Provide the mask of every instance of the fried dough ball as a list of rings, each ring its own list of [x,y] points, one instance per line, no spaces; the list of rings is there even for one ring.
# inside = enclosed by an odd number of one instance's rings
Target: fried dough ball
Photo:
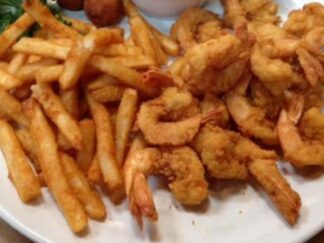
[[[103,0],[99,1],[93,0],[85,0],[84,7],[86,13],[88,17],[96,26],[101,27],[107,26],[115,24],[120,21],[123,15],[123,5],[121,0]]]
[[[60,6],[69,10],[75,11],[82,10],[84,5],[84,0],[58,0],[58,3]]]

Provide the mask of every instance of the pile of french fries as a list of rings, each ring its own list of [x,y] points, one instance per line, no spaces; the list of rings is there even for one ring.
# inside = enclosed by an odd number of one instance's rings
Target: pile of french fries
[[[160,87],[170,85],[173,81],[157,67],[166,63],[169,56],[177,56],[180,48],[174,41],[151,26],[138,12],[131,2],[125,0],[125,8],[129,18],[131,36],[125,40],[123,30],[119,28],[104,28],[98,29],[93,25],[74,19],[68,19],[73,24],[69,27],[58,21],[45,6],[37,0],[25,0],[23,7],[26,12],[0,35],[0,145],[6,161],[10,177],[22,201],[27,203],[39,197],[43,186],[47,187],[54,197],[57,204],[62,211],[73,232],[83,232],[87,227],[89,218],[98,220],[105,218],[106,210],[101,197],[96,190],[96,186],[101,186],[106,188],[110,197],[114,202],[118,202],[124,198],[124,185],[121,170],[132,137],[132,133],[139,104],[144,99],[159,95]],[[42,27],[33,38],[21,37],[36,21]]]

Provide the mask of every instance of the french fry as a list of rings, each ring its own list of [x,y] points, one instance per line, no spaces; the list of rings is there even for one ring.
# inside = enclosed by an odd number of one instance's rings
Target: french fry
[[[57,44],[56,44],[52,42],[40,39],[24,37],[20,39],[17,43],[13,45],[12,49],[17,52],[22,53],[24,53],[32,55],[38,55],[43,57],[47,57],[59,59],[64,60],[66,59],[70,50],[70,47]]]
[[[37,72],[39,70],[44,67],[45,67],[57,64],[57,60],[56,60],[52,58],[45,58],[40,60],[23,66],[17,71],[15,75],[21,80],[25,83],[29,83],[35,80],[35,75]]]
[[[136,45],[140,47],[145,55],[149,56],[154,60],[156,61],[156,65],[157,63],[156,49],[155,51],[153,44],[152,46],[150,35],[151,35],[150,31],[144,23],[140,17],[132,17],[130,18],[129,19],[129,24],[131,29],[132,37]]]
[[[51,39],[55,38],[54,34],[50,32],[50,31],[45,28],[42,28],[38,30],[34,33],[33,37],[43,39]]]
[[[129,56],[115,57],[107,58],[107,61],[113,62],[116,64],[127,67],[135,69],[146,69],[150,67],[155,65],[155,64],[154,60],[150,57],[145,55],[140,55],[136,56]]]
[[[62,89],[68,89],[74,86],[77,82],[81,76],[84,69],[88,61],[94,50],[95,46],[104,46],[112,43],[119,42],[123,41],[123,31],[118,28],[110,28],[112,29],[104,28],[96,29],[92,31],[88,34],[81,40],[76,40],[73,44],[69,52],[68,56],[64,65],[64,69],[59,81]]]
[[[6,90],[14,89],[15,88],[19,87],[23,85],[23,82],[18,78],[9,73],[5,70],[2,68],[0,68],[0,87],[1,87]]]
[[[16,132],[16,135],[23,149],[33,163],[34,167],[37,172],[40,172],[41,169],[39,164],[37,152],[36,145],[32,136],[31,132],[26,128],[20,128],[14,132]]]
[[[56,125],[68,141],[75,149],[80,150],[82,149],[82,134],[77,122],[76,121],[65,108],[60,99],[51,89],[48,85],[42,84],[38,84],[33,86],[32,87],[33,97],[37,99],[42,106],[46,114]]]
[[[8,117],[20,124],[26,127],[29,127],[29,121],[25,114],[24,114],[21,103],[18,101],[10,94],[6,91],[0,88],[0,98],[1,102],[0,107],[0,111]]]
[[[8,27],[0,36],[0,57],[2,57],[5,52],[12,46],[17,39],[21,37],[22,34],[32,26],[34,22],[35,22],[33,18],[31,17],[26,13],[25,13],[13,24]]]
[[[178,56],[180,52],[180,48],[179,46],[174,40],[162,33],[158,30],[146,22],[151,30],[153,34],[158,40],[164,52],[171,56],[175,56],[174,57]]]
[[[92,32],[95,38],[95,46],[96,48],[101,47],[107,46],[107,45],[120,43],[124,42],[124,31],[122,28],[116,27],[112,27],[114,28],[100,28],[93,31]]]
[[[119,47],[120,51],[118,53],[124,50],[124,48],[120,48],[120,47],[125,45],[121,43],[124,41],[123,34],[124,36],[124,32],[122,29],[118,28],[101,28],[99,29],[94,29],[85,36],[87,36],[93,39],[95,48],[97,53],[101,54],[100,52],[105,50],[107,47],[110,51],[114,51],[110,47],[110,45],[117,47]],[[57,38],[48,40],[50,42],[54,44],[62,45],[66,47],[70,47],[70,49],[73,45],[75,40],[70,39],[66,38]]]
[[[45,181],[59,206],[62,210],[71,228],[75,232],[81,232],[87,228],[88,222],[87,214],[84,210],[82,205],[74,195],[61,166],[58,150],[54,134],[39,105],[35,100],[31,99],[24,103],[24,108],[31,122],[31,132],[36,144],[40,165],[45,178]]]
[[[131,1],[124,1],[124,7],[125,5],[126,12],[129,17],[129,23],[131,30],[132,37],[136,45],[140,47],[146,55],[150,56],[152,59],[156,61],[156,64],[166,64],[168,59],[166,55],[163,51],[158,36],[162,39],[162,33],[157,33],[158,31],[156,30],[140,15],[135,6]],[[164,43],[167,41],[164,39]]]
[[[94,53],[97,54],[109,57],[124,56],[134,56],[141,55],[143,54],[142,49],[136,46],[129,46],[123,43],[124,44],[113,44],[103,47],[101,47],[95,48]]]
[[[84,208],[90,218],[97,219],[99,220],[104,218],[106,214],[106,210],[103,202],[99,194],[94,190],[90,186],[86,178],[73,159],[73,158],[62,152],[60,154],[61,163],[63,170],[74,193],[77,198],[81,201],[84,206]]]
[[[149,32],[149,37],[152,45],[155,51],[155,55],[156,61],[159,65],[163,65],[167,63],[168,59],[168,56],[163,52],[162,47],[155,35],[153,34],[151,30]],[[148,27],[147,27],[147,28],[151,29]],[[145,22],[144,23],[145,25]]]
[[[75,88],[67,90],[64,90],[60,89],[60,95],[62,102],[64,106],[71,115],[77,120],[78,120],[79,114],[78,108],[79,106],[79,92],[77,87],[75,87]]]
[[[23,6],[24,10],[43,27],[57,35],[71,38],[72,39],[76,39],[80,37],[80,36],[77,31],[73,29],[58,21],[53,15],[48,8],[44,5],[38,0],[25,0]]]
[[[104,74],[102,74],[93,81],[87,84],[87,90],[92,91],[102,88],[109,85],[117,85],[121,83],[119,82],[118,81],[118,80],[108,75]]]
[[[51,83],[59,80],[60,77],[63,72],[64,68],[65,67],[61,64],[57,65],[54,65],[46,67],[44,67],[36,71],[35,76],[36,82],[39,83]]]
[[[6,121],[0,120],[0,137],[1,135],[0,144],[1,148],[4,154],[8,169],[10,177],[17,191],[19,196],[23,202],[27,202],[32,200],[38,197],[41,193],[41,187],[36,176],[33,171],[29,163],[27,158],[22,149],[16,137],[15,133],[13,129]]]
[[[111,197],[113,201],[118,201],[124,197],[124,190],[123,181],[120,168],[118,163],[115,157],[115,149],[114,140],[112,132],[112,128],[109,113],[107,109],[102,105],[96,102],[92,96],[88,92],[86,95],[89,106],[92,114],[96,129],[97,149],[96,149],[99,162],[104,181],[106,184]]]
[[[59,81],[61,89],[68,89],[76,85],[77,82],[81,76],[84,69],[93,51],[94,47],[94,38],[91,34],[92,32],[81,40],[76,40],[69,52],[64,67],[63,72],[60,77]]]
[[[95,55],[90,59],[90,61],[89,62],[91,66],[111,76],[116,78],[123,83],[132,87],[136,88],[149,96],[153,96],[154,97],[159,92],[156,88],[148,86],[144,84],[142,79],[141,74],[129,68],[111,62],[105,58]]]
[[[119,164],[123,164],[126,148],[129,140],[129,136],[133,126],[135,119],[137,107],[138,97],[136,90],[130,89],[126,89],[124,93],[121,101],[119,107],[116,119],[116,126],[115,130],[116,134],[115,136],[116,140],[116,157]]]
[[[62,38],[56,39],[58,38],[55,38],[51,39],[47,39],[47,41],[48,41],[55,44],[62,46],[68,47],[71,48],[73,46],[74,40],[66,38]]]
[[[62,150],[67,151],[72,149],[73,148],[72,146],[62,133],[63,132],[59,132],[57,136],[57,143],[60,150]]]
[[[85,174],[88,170],[91,164],[92,160],[94,156],[96,142],[95,139],[95,135],[96,131],[95,130],[95,126],[93,121],[89,119],[85,119],[79,122],[79,124],[82,132],[82,136],[84,141],[84,146],[82,150],[77,152],[76,157],[77,164],[78,164]]]
[[[66,109],[70,114],[73,118],[77,120],[79,115],[78,106],[78,98],[79,96],[78,91],[75,87],[74,89],[68,90],[64,90],[60,89],[60,95],[62,103]],[[66,138],[60,131],[57,138],[57,142],[59,146],[59,148],[66,151],[72,149],[72,145],[70,143]]]
[[[96,101],[100,103],[113,102],[120,101],[123,95],[125,89],[123,87],[116,85],[108,85],[102,88],[98,89],[97,89],[92,92],[92,95]]]
[[[104,184],[101,170],[99,162],[97,155],[95,155],[88,170],[87,175],[88,180],[91,185],[102,185]]]
[[[29,64],[40,61],[42,58],[43,60],[43,57],[38,55],[30,54],[32,55],[29,55],[27,59],[26,64]]]
[[[140,15],[137,9],[133,3],[132,1],[128,0],[124,0],[123,4],[124,4],[125,11],[127,15],[130,19],[132,17],[136,17],[140,16]]]
[[[71,27],[77,31],[82,35],[84,35],[88,34],[91,30],[96,29],[96,25],[95,27],[93,24],[85,22],[79,19],[69,17],[65,16],[64,15],[64,19],[71,23]]]
[[[8,69],[7,71],[11,74],[15,74],[25,62],[26,61],[28,56],[26,54],[22,53],[17,53],[12,59],[9,64]]]
[[[142,134],[138,133],[134,138],[131,143],[131,144],[130,148],[128,152],[128,156],[135,152],[136,151],[142,149],[144,149],[146,146],[145,140]]]

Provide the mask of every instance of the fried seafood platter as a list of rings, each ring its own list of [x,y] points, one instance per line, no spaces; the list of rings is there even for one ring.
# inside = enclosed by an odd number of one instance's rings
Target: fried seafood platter
[[[87,240],[104,233],[100,229],[114,228],[114,242],[149,240],[169,241],[178,236],[181,242],[190,242],[199,239],[212,239],[221,232],[222,242],[240,242],[236,235],[240,232],[264,232],[269,235],[281,228],[283,236],[292,241],[296,237],[305,237],[323,225],[323,214],[312,206],[312,199],[322,203],[324,199],[317,183],[323,182],[324,152],[324,114],[322,114],[324,73],[324,5],[317,2],[308,3],[298,9],[291,10],[285,20],[278,14],[281,5],[271,0],[221,0],[223,14],[203,8],[191,7],[185,10],[172,25],[169,33],[163,33],[128,0],[122,1],[130,36],[125,35],[125,29],[117,26],[99,28],[82,20],[55,14],[39,0],[25,0],[21,7],[21,15],[0,33],[0,146],[4,158],[0,167],[9,174],[0,179],[2,185],[16,188],[13,205],[25,215],[24,224],[37,226],[28,216],[30,211],[36,217],[49,217],[54,214],[62,224],[60,228],[70,228],[73,234],[53,237],[54,241]],[[247,235],[246,241],[257,243],[261,236]],[[175,226],[179,213],[182,217],[180,234]],[[44,239],[39,235],[28,234],[36,241]],[[55,230],[55,225],[50,224],[50,231]],[[13,207],[8,212],[15,214]],[[47,206],[48,201],[55,202]]]

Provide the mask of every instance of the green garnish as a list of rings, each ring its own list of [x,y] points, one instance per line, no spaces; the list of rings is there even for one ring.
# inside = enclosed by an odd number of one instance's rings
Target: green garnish
[[[0,0],[0,33],[1,33],[5,30],[7,26],[16,21],[24,12],[23,8],[21,7],[22,1],[23,0]]]
[[[0,0],[0,34],[11,24],[17,20],[24,13],[24,9],[22,7],[23,0]],[[42,3],[48,7],[58,20],[65,24],[69,26],[73,25],[68,21],[60,14],[61,10],[61,9],[58,4],[54,1],[40,0]],[[26,36],[31,36],[40,28],[38,24],[36,23],[23,35]]]

